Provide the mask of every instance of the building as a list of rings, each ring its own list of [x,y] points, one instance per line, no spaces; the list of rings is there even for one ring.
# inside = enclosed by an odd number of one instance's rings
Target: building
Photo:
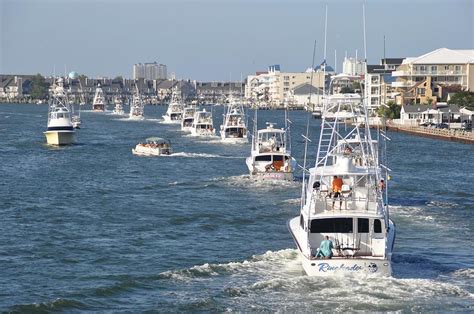
[[[350,57],[345,57],[343,63],[343,72],[341,73],[353,76],[360,76],[365,74],[365,69],[366,63],[364,60]]]
[[[244,96],[243,92],[246,88],[244,83],[240,82],[196,82],[196,90],[197,96],[200,101],[204,103],[223,103],[231,96],[236,98],[240,98]]]
[[[374,110],[379,106],[386,103],[391,100],[395,100],[395,95],[393,91],[392,84],[395,79],[392,75],[392,72],[403,62],[403,58],[385,58],[381,60],[379,65],[367,65],[367,88],[365,89],[368,101],[369,110]]]
[[[402,105],[400,116],[400,124],[407,126],[417,126],[423,124],[432,124],[434,125],[442,123],[446,123],[449,128],[461,128],[461,123],[465,121],[469,121],[470,116],[462,111],[457,105],[448,105],[444,103],[440,103],[437,105],[425,105],[421,104],[409,105]]]
[[[392,74],[397,80],[391,84],[400,93],[396,100],[398,104],[407,104],[436,103],[439,101],[445,101],[449,92],[460,90],[474,91],[474,50],[454,50],[445,48],[441,48],[418,57],[405,58],[402,63]]]
[[[294,88],[291,92],[291,98],[296,106],[301,107],[307,108],[312,111],[314,111],[314,107],[322,104],[323,92],[323,88],[317,88],[312,85],[308,83],[304,83]]]
[[[304,72],[281,72],[280,65],[273,65],[268,67],[268,71],[264,72],[258,72],[254,75],[249,75],[247,78],[247,82],[245,90],[245,97],[255,103],[262,103],[266,106],[281,106],[288,102],[293,95],[293,89],[305,83],[310,84],[312,79],[312,85],[315,87],[321,87],[325,85],[324,72],[324,68],[320,66],[312,70],[311,68]],[[331,75],[333,72],[332,67],[326,66],[326,75]]]
[[[163,79],[167,79],[167,69],[166,65],[160,64],[154,62],[152,63],[138,63],[133,66],[133,79],[143,79],[152,80]]]

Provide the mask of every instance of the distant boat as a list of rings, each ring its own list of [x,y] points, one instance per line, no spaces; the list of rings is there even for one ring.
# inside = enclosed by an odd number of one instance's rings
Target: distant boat
[[[44,133],[48,144],[53,145],[67,145],[75,143],[75,133],[71,117],[71,110],[66,91],[65,92],[63,80],[60,77],[54,85],[52,100],[49,106],[47,130]]]
[[[251,176],[257,179],[268,180],[282,180],[293,181],[293,174],[297,164],[295,159],[291,155],[291,148],[287,134],[288,128],[274,128],[274,123],[267,123],[266,129],[257,130],[257,125],[255,120],[254,132],[252,141],[251,156],[247,157],[246,162],[248,168]]]
[[[93,111],[102,112],[103,112],[107,109],[106,102],[103,90],[102,89],[99,84],[97,88],[96,87],[95,95],[93,101],[92,107]]]
[[[144,118],[144,103],[141,96],[140,92],[137,86],[135,86],[135,91],[132,98],[132,102],[130,106],[130,109],[129,118],[135,120],[143,120]]]
[[[197,110],[196,106],[191,104],[190,104],[184,107],[183,114],[181,122],[181,130],[187,132],[191,132],[193,125],[195,114]]]
[[[115,105],[113,112],[113,114],[118,115],[124,115],[123,105],[122,100],[120,96],[116,96],[114,101]]]
[[[220,128],[220,133],[222,141],[226,142],[243,143],[248,143],[248,138],[246,120],[245,112],[241,103],[234,102],[231,98],[226,108],[226,111],[224,115],[223,123]]]
[[[207,111],[204,109],[200,110],[202,111],[197,111],[194,116],[194,119],[192,125],[191,134],[197,136],[214,136],[215,134],[215,130],[213,126],[213,120],[212,113]]]
[[[173,91],[171,100],[168,106],[168,108],[166,112],[163,116],[164,121],[168,123],[174,123],[179,124],[182,120],[184,104],[181,96],[178,92],[177,88],[176,87]]]

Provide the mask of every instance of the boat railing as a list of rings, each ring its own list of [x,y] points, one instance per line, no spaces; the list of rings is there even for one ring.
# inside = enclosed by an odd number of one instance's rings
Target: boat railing
[[[377,199],[376,195],[369,194],[369,196],[358,196],[351,192],[346,194],[342,193],[338,197],[333,197],[333,193],[317,191],[315,189],[312,194],[314,210],[315,212],[319,209],[321,211],[345,210],[346,211],[369,211],[376,210]]]

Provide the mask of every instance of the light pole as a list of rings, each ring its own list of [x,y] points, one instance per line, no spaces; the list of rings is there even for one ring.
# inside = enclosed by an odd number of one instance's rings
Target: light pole
[[[451,113],[451,109],[448,109],[448,128],[450,131],[450,125]]]

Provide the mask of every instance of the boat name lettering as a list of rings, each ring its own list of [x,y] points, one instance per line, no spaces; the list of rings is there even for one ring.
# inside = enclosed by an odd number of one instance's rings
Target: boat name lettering
[[[320,273],[321,272],[328,272],[340,270],[356,272],[361,270],[364,267],[357,265],[359,264],[355,264],[351,266],[347,266],[343,264],[339,265],[332,266],[327,263],[319,263],[318,265]]]

